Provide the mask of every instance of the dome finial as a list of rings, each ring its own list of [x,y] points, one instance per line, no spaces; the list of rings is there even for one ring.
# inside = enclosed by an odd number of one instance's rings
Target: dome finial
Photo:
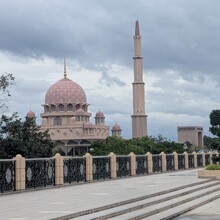
[[[66,57],[64,57],[64,76],[65,80],[67,76],[66,67]]]

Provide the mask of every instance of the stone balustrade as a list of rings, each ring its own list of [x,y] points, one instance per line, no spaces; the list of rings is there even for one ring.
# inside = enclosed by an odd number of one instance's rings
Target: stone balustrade
[[[195,151],[191,154],[185,152],[182,154],[178,154],[174,152],[171,154],[166,154],[162,152],[158,155],[152,154],[149,152],[144,155],[136,155],[132,152],[128,155],[116,155],[112,152],[107,156],[93,156],[87,152],[83,157],[64,157],[57,153],[53,158],[44,158],[26,159],[20,155],[18,155],[14,158],[10,160],[0,160],[0,191],[3,192],[24,190],[43,187],[61,186],[67,184],[76,184],[79,182],[89,182],[107,179],[111,179],[129,176],[146,175],[157,173],[170,172],[180,170],[185,170],[193,168],[203,167],[212,164],[212,157],[219,156],[218,154],[208,153],[197,154]]]

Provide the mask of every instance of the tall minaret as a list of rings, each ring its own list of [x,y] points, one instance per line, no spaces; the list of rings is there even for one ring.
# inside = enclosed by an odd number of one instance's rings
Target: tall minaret
[[[144,89],[145,83],[143,82],[142,63],[141,41],[141,38],[139,26],[139,22],[137,20],[135,25],[134,46],[134,59],[133,57],[134,63],[134,82],[132,83],[133,87],[133,107],[132,124],[132,136],[133,138],[142,137],[147,135],[147,116],[145,113],[145,93]]]

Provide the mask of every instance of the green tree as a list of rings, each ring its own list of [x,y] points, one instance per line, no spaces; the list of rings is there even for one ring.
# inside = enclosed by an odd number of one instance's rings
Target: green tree
[[[9,88],[13,85],[14,85],[14,79],[15,79],[13,75],[9,73],[5,73],[0,76],[0,106],[1,112],[5,112],[4,111],[7,107],[8,101],[8,97],[10,97],[11,96]]]
[[[204,138],[204,144],[208,149],[213,150],[220,150],[220,138],[216,137],[210,137],[205,135]]]
[[[29,158],[48,157],[52,156],[53,144],[47,131],[43,132],[39,131],[39,126],[37,126],[34,119],[28,117],[24,122],[15,112],[12,116],[8,116],[2,115],[0,122],[0,129],[1,127],[0,134],[0,158],[11,158],[17,155],[15,154],[20,154],[25,157]]]
[[[143,155],[147,153],[147,152],[151,152],[153,154],[158,154],[162,152],[167,153],[173,153],[171,152],[175,151],[178,153],[182,153],[185,151],[183,147],[183,144],[179,144],[172,141],[170,141],[160,135],[157,136],[159,137],[148,137],[148,136],[140,138],[133,138],[129,140],[124,139],[113,136],[101,141],[97,141],[92,144],[91,149],[92,149],[91,153],[94,155],[107,155],[111,152],[113,152],[118,155],[126,155],[130,153],[131,152],[135,153],[137,155]]]
[[[210,121],[211,127],[210,126],[209,130],[212,134],[217,136],[220,137],[220,109],[215,109],[217,110],[212,110],[212,111],[209,116],[210,117]]]

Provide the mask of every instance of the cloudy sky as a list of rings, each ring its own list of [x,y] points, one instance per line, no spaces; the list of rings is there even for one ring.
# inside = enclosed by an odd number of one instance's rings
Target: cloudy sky
[[[12,89],[12,95],[9,107],[9,112],[17,112],[23,118],[30,109],[36,113],[38,123],[41,123],[40,113],[42,113],[45,94],[49,86],[63,77],[63,57],[66,56],[68,77],[82,86],[87,94],[87,101],[91,104],[89,110],[94,115],[99,109],[105,113],[107,124],[112,125],[117,122],[122,126],[124,138],[131,138],[132,91],[133,71],[133,38],[135,21],[139,19],[142,38],[142,48],[145,86],[146,110],[148,117],[148,134],[155,136],[161,134],[171,140],[177,140],[177,126],[190,125],[204,126],[204,134],[209,135],[209,114],[212,109],[220,109],[220,0],[214,0],[101,0],[16,0],[0,0],[0,74],[7,72],[14,74],[16,84]]]

